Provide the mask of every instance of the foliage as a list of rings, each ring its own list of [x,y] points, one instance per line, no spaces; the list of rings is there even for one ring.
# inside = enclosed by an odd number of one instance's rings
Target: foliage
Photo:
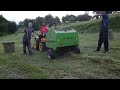
[[[85,15],[80,15],[76,16],[72,15],[67,15],[62,17],[62,22],[70,22],[83,21],[87,21],[91,19],[92,17],[87,14],[83,14]]]
[[[17,30],[17,26],[15,22],[6,20],[1,14],[0,17],[0,32],[2,36],[2,33],[15,33]]]

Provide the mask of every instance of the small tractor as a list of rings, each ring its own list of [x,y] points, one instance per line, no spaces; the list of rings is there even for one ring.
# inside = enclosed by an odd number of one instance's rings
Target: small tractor
[[[78,54],[80,54],[80,48],[78,47],[79,45],[79,40],[77,31],[76,31],[73,29],[70,30],[66,29],[58,29],[54,28],[56,29],[49,28],[49,29],[46,35],[44,37],[42,34],[38,36],[40,37],[36,38],[35,37],[34,48],[34,49],[42,51],[47,51],[47,55],[49,59],[55,59],[56,55],[56,54],[63,53],[67,52],[72,51]]]

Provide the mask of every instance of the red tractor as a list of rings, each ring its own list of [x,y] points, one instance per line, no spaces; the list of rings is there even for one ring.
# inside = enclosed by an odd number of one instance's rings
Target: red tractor
[[[46,35],[47,31],[48,33],[48,29],[46,25],[44,24],[43,24],[40,29],[40,33],[39,38],[35,38],[34,48],[37,50],[38,50],[42,51],[46,49],[44,47],[46,46],[45,41],[46,43],[46,37],[45,39]]]

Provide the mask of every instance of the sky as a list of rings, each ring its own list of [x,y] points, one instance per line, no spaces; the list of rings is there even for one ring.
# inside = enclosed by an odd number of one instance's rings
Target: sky
[[[67,15],[71,15],[71,14],[76,16],[79,15],[83,14],[86,12],[84,11],[0,11],[0,15],[3,15],[3,17],[10,21],[14,21],[18,24],[21,20],[22,21],[27,18],[30,19],[34,19],[39,16],[41,17],[45,17],[46,15],[51,14],[53,17],[58,16],[61,20],[62,17]],[[93,15],[91,10],[90,12],[89,10],[89,15],[93,16],[91,15]]]

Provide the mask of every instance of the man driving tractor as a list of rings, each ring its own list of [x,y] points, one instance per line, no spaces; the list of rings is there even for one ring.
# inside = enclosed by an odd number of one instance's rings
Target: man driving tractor
[[[40,35],[41,33],[40,38],[41,42],[45,42],[46,41],[45,36],[46,38],[46,33],[48,32],[48,28],[49,28],[47,24],[46,26],[44,22],[40,29]]]
[[[48,25],[44,25],[46,24],[44,22],[40,28],[41,35],[44,35],[42,36],[46,35],[46,34],[48,31]]]

